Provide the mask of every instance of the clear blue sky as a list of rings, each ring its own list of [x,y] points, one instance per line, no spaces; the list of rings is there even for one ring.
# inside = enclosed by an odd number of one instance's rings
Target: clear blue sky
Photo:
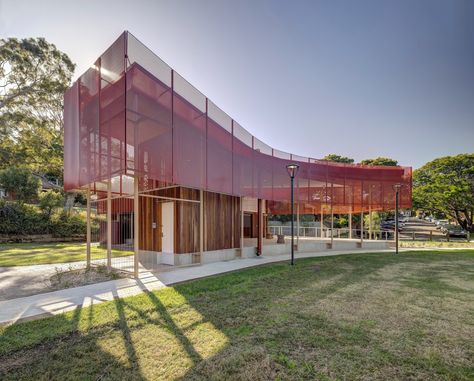
[[[258,138],[276,148],[301,155],[319,158],[329,153],[348,155],[358,160],[379,156],[389,156],[415,168],[436,157],[474,151],[474,0],[455,0],[273,1],[244,0],[106,1],[38,1],[0,0],[0,37],[45,37],[67,53],[78,66],[76,76],[83,72],[123,30],[129,30],[225,111]]]

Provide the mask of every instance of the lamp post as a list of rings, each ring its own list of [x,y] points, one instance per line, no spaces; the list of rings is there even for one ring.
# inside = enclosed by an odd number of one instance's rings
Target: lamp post
[[[399,193],[402,186],[401,184],[396,184],[393,186],[396,193],[395,206],[395,245],[396,243],[395,253],[398,254],[399,250],[399,221],[398,217],[399,211]]]
[[[294,179],[297,174],[300,165],[293,163],[286,165],[287,171],[291,179],[291,265],[294,265]]]

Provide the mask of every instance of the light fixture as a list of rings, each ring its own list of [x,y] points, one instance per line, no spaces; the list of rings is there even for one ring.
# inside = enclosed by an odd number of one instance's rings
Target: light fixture
[[[294,179],[297,174],[299,168],[299,164],[291,163],[286,166],[287,170],[288,173],[291,179],[291,265],[294,265]]]

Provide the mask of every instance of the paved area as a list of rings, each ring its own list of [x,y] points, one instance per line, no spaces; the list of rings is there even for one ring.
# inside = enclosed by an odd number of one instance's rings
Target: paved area
[[[0,267],[0,301],[21,297],[33,295],[50,291],[50,284],[49,279],[59,271],[65,271],[82,268],[86,266],[86,261],[76,261],[76,262],[56,264],[49,264],[25,266],[12,266]],[[133,268],[133,257],[119,257],[111,259],[114,267],[121,268],[125,264],[132,263],[128,266]],[[91,263],[98,264],[105,264],[106,260],[96,260]]]
[[[74,309],[78,306],[84,307],[121,297],[135,295],[146,290],[150,291],[181,282],[260,265],[288,260],[288,254],[276,256],[248,258],[207,264],[199,266],[195,266],[154,273],[148,272],[142,272],[139,279],[132,279],[126,278],[79,287],[66,289],[13,299],[0,301],[0,324],[11,323],[22,320],[27,320],[49,315],[57,314]],[[296,260],[300,258],[315,257],[374,252],[391,251],[389,250],[360,250],[332,251],[308,253],[297,253]],[[69,264],[63,264],[67,268]]]

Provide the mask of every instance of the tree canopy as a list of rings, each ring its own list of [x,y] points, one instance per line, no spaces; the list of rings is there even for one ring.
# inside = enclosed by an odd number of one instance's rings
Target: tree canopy
[[[0,168],[5,168],[22,163],[34,171],[57,178],[62,178],[63,157],[63,94],[70,84],[75,65],[71,61],[67,55],[48,42],[43,38],[30,38],[22,39],[10,38],[0,40]]]
[[[360,164],[372,166],[396,166],[398,165],[398,161],[390,158],[384,157],[378,157],[376,158],[370,159],[366,159],[361,161]]]
[[[420,209],[436,214],[444,214],[456,220],[463,228],[472,232],[474,231],[473,221],[474,207],[474,154],[462,154],[455,156],[449,156],[436,159],[426,164],[413,172],[413,207]]]
[[[354,163],[354,159],[336,154],[327,154],[322,160],[330,161],[334,162],[343,163]]]
[[[0,171],[0,187],[9,193],[14,195],[19,202],[29,202],[37,198],[41,186],[39,177],[34,176],[27,168],[21,168],[11,167]]]

